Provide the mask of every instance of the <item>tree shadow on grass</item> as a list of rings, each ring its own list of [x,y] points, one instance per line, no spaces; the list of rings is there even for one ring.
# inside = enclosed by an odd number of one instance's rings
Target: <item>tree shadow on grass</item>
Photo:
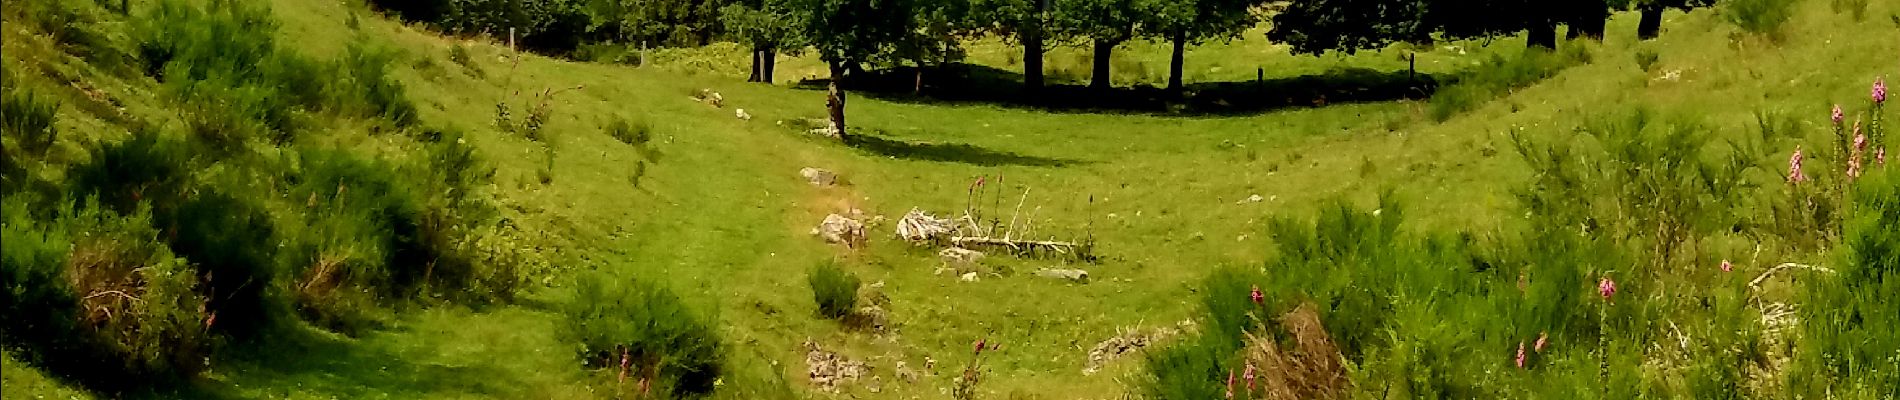
[[[1116,87],[1104,90],[1077,85],[1054,84],[1045,86],[1033,96],[1026,94],[1021,73],[986,66],[960,63],[924,69],[922,91],[918,90],[917,67],[903,67],[867,72],[846,80],[846,88],[864,96],[893,102],[931,104],[983,104],[1057,112],[1082,113],[1145,113],[1187,116],[1247,115],[1297,107],[1318,107],[1332,104],[1373,102],[1428,98],[1437,88],[1438,77],[1406,71],[1379,71],[1362,68],[1337,69],[1323,74],[1263,79],[1247,82],[1211,82],[1185,85],[1182,95],[1152,86]],[[827,79],[801,81],[796,87],[821,91],[828,83]]]
[[[873,132],[854,132],[846,142],[848,146],[877,155],[909,160],[959,163],[983,166],[1020,166],[1057,167],[1083,163],[1083,161],[1033,156],[994,150],[967,144],[955,143],[937,143],[904,141],[881,136]]]
[[[218,375],[229,379],[199,382],[179,388],[177,392],[160,394],[154,398],[235,399],[258,397],[413,398],[468,397],[513,397],[531,394],[518,392],[521,387],[505,372],[491,365],[446,365],[417,361],[385,346],[362,340],[354,340],[325,336],[306,326],[278,328],[256,343],[243,344],[225,353],[232,354],[214,362]]]

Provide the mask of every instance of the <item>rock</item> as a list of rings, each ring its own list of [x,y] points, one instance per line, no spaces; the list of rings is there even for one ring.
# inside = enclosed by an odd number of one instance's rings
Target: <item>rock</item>
[[[1150,330],[1130,329],[1096,344],[1088,353],[1088,360],[1083,372],[1086,376],[1095,373],[1108,363],[1125,355],[1142,349],[1158,341],[1167,339],[1182,332],[1183,328],[1172,328],[1161,327]]]
[[[863,362],[851,360],[837,353],[824,350],[813,341],[807,340],[804,344],[807,350],[808,379],[822,390],[834,393],[839,392],[839,386],[846,381],[855,381],[864,376],[869,375],[870,367]]]
[[[914,383],[918,380],[919,376],[918,372],[909,368],[908,367],[905,361],[900,360],[895,363],[894,370],[898,379],[907,383]]]
[[[978,274],[975,272],[968,272],[961,275],[959,279],[964,282],[976,282],[978,279]]]
[[[939,252],[939,257],[947,268],[950,268],[959,273],[973,273],[980,268],[980,261],[986,256],[982,252],[960,248],[954,247],[944,249]]]
[[[718,108],[723,106],[723,96],[717,92],[709,88],[705,88],[700,90],[695,96],[695,100],[699,101]]]
[[[837,214],[829,214],[820,225],[812,230],[811,234],[818,235],[825,239],[827,243],[842,244],[855,248],[865,240],[863,225],[857,221]]]
[[[1047,278],[1062,279],[1078,283],[1088,283],[1088,271],[1077,269],[1056,269],[1044,268],[1036,271],[1036,275]]]
[[[913,207],[899,222],[896,233],[899,238],[912,242],[938,241],[946,239],[957,227],[956,220],[937,218]]]
[[[1236,202],[1236,204],[1256,203],[1266,200],[1262,196],[1257,194],[1253,194],[1247,198]]]
[[[741,120],[748,121],[753,117],[742,108],[735,110],[735,117]]]
[[[834,172],[824,169],[809,167],[800,169],[799,174],[811,184],[815,186],[830,186],[836,183],[836,175]]]

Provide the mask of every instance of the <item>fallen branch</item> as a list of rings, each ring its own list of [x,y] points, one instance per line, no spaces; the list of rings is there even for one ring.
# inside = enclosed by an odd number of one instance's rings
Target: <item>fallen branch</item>
[[[959,236],[950,238],[951,244],[959,247],[986,246],[1006,247],[1018,251],[1033,250],[1038,248],[1047,249],[1058,253],[1065,254],[1081,245],[1075,242],[1057,241],[1041,241],[986,237],[967,237]]]
[[[1807,269],[1807,270],[1832,274],[1834,270],[1828,268],[1794,263],[1784,263],[1769,269],[1756,278],[1750,281],[1749,286],[1752,288],[1759,289],[1759,285],[1774,274],[1780,271],[1791,268]]]

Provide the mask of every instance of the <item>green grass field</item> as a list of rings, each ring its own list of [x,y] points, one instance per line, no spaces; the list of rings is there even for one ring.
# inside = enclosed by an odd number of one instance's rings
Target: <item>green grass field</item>
[[[617,391],[612,374],[586,368],[557,331],[577,278],[593,274],[660,283],[680,294],[689,306],[711,316],[728,350],[727,371],[714,398],[947,398],[975,340],[1000,345],[985,355],[982,399],[1110,399],[1136,395],[1144,368],[1141,354],[1129,354],[1087,374],[1088,349],[1124,330],[1197,324],[1202,279],[1220,267],[1257,267],[1275,256],[1267,225],[1275,218],[1308,218],[1335,198],[1370,208],[1388,190],[1408,206],[1404,229],[1496,233],[1521,223],[1513,192],[1531,179],[1509,135],[1562,139],[1590,121],[1643,106],[1696,119],[1721,138],[1754,133],[1757,113],[1787,115],[1811,132],[1824,131],[1830,104],[1861,104],[1874,77],[1900,78],[1900,6],[1876,1],[1859,22],[1819,1],[1802,2],[1779,42],[1743,33],[1710,10],[1669,14],[1661,39],[1638,42],[1635,14],[1616,16],[1603,43],[1570,42],[1588,49],[1588,60],[1437,122],[1429,99],[1335,102],[1216,114],[1035,109],[1004,104],[856,94],[849,111],[855,133],[874,139],[854,147],[804,132],[803,120],[824,116],[825,92],[795,86],[800,78],[823,76],[823,66],[811,56],[781,60],[777,85],[744,83],[744,52],[714,47],[640,67],[567,61],[510,52],[506,44],[483,38],[451,38],[382,18],[355,2],[270,0],[280,42],[314,58],[334,57],[356,36],[397,48],[393,73],[427,125],[460,131],[497,172],[488,186],[505,217],[536,241],[535,254],[554,265],[514,302],[477,306],[425,301],[382,310],[386,323],[352,336],[294,323],[260,344],[220,353],[200,377],[158,398],[598,398]],[[3,38],[6,66],[63,99],[53,160],[82,160],[87,147],[127,137],[119,118],[178,121],[153,79],[116,77],[103,66],[62,52],[53,38],[20,24],[11,10]],[[1096,262],[991,255],[984,263],[1000,271],[970,283],[942,273],[936,251],[893,238],[894,222],[913,207],[940,215],[960,215],[979,176],[991,192],[983,207],[1033,229],[1033,238],[1096,239]],[[1408,50],[1398,48],[1346,56],[1292,56],[1254,31],[1240,40],[1197,47],[1187,55],[1189,84],[1289,79],[1351,69],[1403,74]],[[889,298],[887,329],[876,333],[820,318],[804,278],[810,267],[832,259]],[[1521,38],[1435,44],[1417,51],[1418,72],[1451,78],[1494,56],[1520,58]],[[870,375],[828,394],[807,382],[804,359],[807,340],[870,364]],[[17,361],[8,350],[5,398],[83,398],[88,392]],[[415,147],[365,124],[344,122],[309,140],[363,154],[401,154]],[[1165,82],[1166,44],[1132,43],[1117,52],[1117,85]],[[827,215],[855,209],[885,219],[868,227],[869,243],[853,250],[807,234]],[[548,118],[537,141],[495,127],[498,101],[524,111],[549,89]],[[972,64],[1017,71],[1013,47],[983,40],[969,45]],[[1085,49],[1060,48],[1048,55],[1052,77],[1086,79]],[[651,152],[619,142],[605,131],[617,119],[652,127]],[[1093,280],[1082,285],[1038,277],[1038,268],[1084,268]],[[815,188],[797,174],[805,166],[838,171],[841,185]],[[691,99],[701,88],[718,91],[725,102],[719,109]],[[1748,260],[1737,267],[1752,277],[1781,260]],[[934,364],[912,383],[895,372],[898,361],[916,370]],[[1756,163],[1771,173],[1785,168],[1785,158],[1762,158]],[[1636,61],[1642,51],[1661,56],[1647,72]],[[468,49],[469,66],[450,60],[455,45]],[[1782,256],[1825,261],[1825,249]],[[1745,382],[1779,381],[1767,374]]]

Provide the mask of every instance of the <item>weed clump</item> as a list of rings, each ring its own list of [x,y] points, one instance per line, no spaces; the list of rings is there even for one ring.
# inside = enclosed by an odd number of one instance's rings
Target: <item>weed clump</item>
[[[854,312],[857,302],[857,291],[861,281],[856,276],[842,270],[833,262],[826,262],[818,265],[809,272],[808,279],[820,315],[833,319],[842,319]]]
[[[1485,61],[1462,75],[1452,78],[1449,83],[1440,87],[1429,100],[1429,113],[1435,121],[1443,121],[1455,115],[1472,110],[1511,91],[1526,87],[1553,76],[1569,67],[1590,62],[1593,56],[1588,48],[1577,43],[1570,43],[1555,51],[1528,48],[1520,56],[1508,58],[1495,54]]]
[[[642,396],[655,393],[683,396],[710,393],[724,371],[725,351],[710,320],[692,311],[670,290],[647,282],[622,280],[604,276],[590,275],[579,280],[575,288],[575,298],[566,307],[564,332],[567,338],[579,345],[580,355],[588,367],[615,371],[617,378],[616,391],[634,391]]]

